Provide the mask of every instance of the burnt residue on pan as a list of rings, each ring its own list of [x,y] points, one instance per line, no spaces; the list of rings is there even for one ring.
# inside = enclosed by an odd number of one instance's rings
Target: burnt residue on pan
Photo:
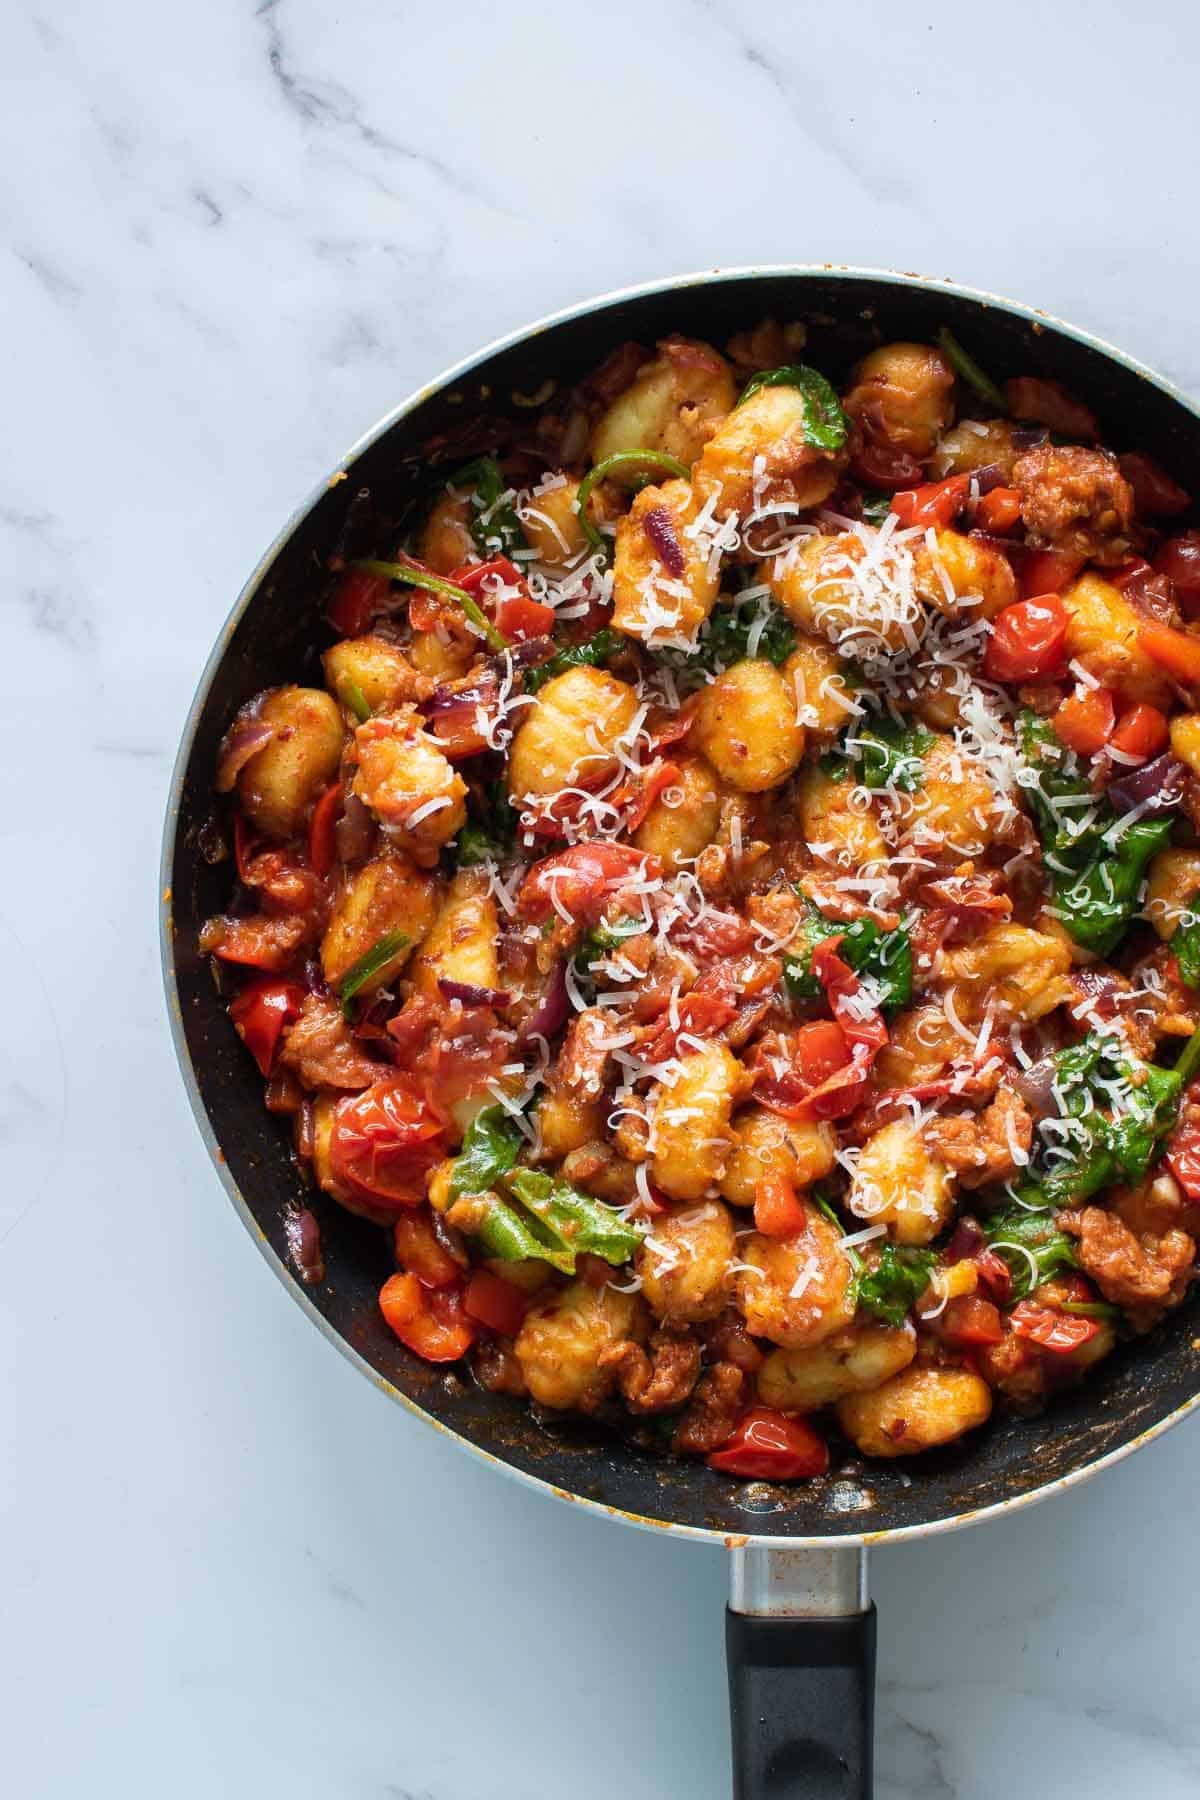
[[[397,419],[330,481],[281,544],[225,637],[182,754],[166,871],[168,985],[201,1109],[247,1212],[286,1276],[317,1310],[330,1333],[360,1356],[383,1384],[481,1451],[570,1497],[592,1500],[644,1521],[740,1538],[857,1534],[919,1528],[1033,1495],[1132,1444],[1194,1398],[1198,1386],[1197,1295],[1147,1338],[1125,1347],[1040,1418],[997,1415],[980,1435],[906,1464],[862,1464],[847,1451],[827,1477],[794,1490],[740,1483],[698,1464],[663,1461],[628,1439],[582,1421],[539,1423],[523,1404],[422,1364],[391,1337],[377,1309],[378,1289],[391,1270],[386,1235],[307,1190],[282,1128],[263,1111],[258,1074],[234,1034],[196,936],[201,922],[223,904],[228,874],[212,856],[212,782],[219,741],[240,704],[264,686],[313,671],[326,639],[320,615],[331,560],[372,548],[397,528],[423,492],[422,448],[434,440],[461,442],[485,411],[505,428],[497,397],[535,392],[550,373],[565,385],[577,380],[624,338],[650,344],[670,330],[719,339],[764,316],[808,322],[807,359],[836,379],[871,345],[900,336],[929,340],[944,323],[990,368],[1053,375],[1092,404],[1117,448],[1137,444],[1172,469],[1200,466],[1200,422],[1188,406],[1100,348],[999,303],[987,304],[943,286],[829,271],[693,279],[560,320],[507,347]]]

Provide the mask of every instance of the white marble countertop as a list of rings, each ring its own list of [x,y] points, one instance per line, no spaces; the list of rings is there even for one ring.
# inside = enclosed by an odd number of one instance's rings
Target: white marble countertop
[[[333,1354],[260,1263],[207,1164],[168,1047],[155,947],[155,867],[168,770],[196,676],[241,582],[296,501],[373,419],[423,379],[495,335],[586,294],[688,268],[793,260],[862,262],[942,273],[1059,311],[1200,390],[1194,197],[1200,12],[1093,1],[971,15],[940,0],[916,11],[859,0],[834,8],[699,0],[570,9],[218,0],[183,9],[142,1],[9,0],[0,111],[5,443],[0,480],[6,654],[0,667],[6,1006],[0,1085],[4,1481],[0,1485],[0,1761],[13,1800],[286,1794],[293,1800],[717,1799],[727,1792],[721,1554],[603,1526],[515,1487],[419,1429]],[[1194,1651],[1200,1428],[1192,1423],[1083,1489],[993,1526],[878,1554],[873,1579],[881,1614],[880,1793],[885,1796],[1127,1795],[1183,1800],[1200,1782]]]

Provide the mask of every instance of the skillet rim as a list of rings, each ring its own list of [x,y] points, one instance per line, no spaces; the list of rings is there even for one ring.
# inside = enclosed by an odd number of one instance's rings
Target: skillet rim
[[[234,634],[280,554],[328,491],[366,450],[432,398],[504,352],[562,323],[601,313],[627,302],[724,282],[778,279],[867,280],[920,291],[942,290],[985,311],[995,309],[1071,339],[1131,372],[1200,421],[1200,405],[1162,374],[1103,339],[1042,309],[945,278],[859,265],[817,263],[717,267],[623,287],[564,307],[485,344],[409,394],[357,439],[291,514],[248,576],[207,657],[186,716],[170,779],[159,868],[159,948],[171,1040],[191,1110],[219,1177],[242,1222],[278,1280],[329,1342],[378,1388],[422,1423],[540,1495],[577,1504],[609,1521],[704,1543],[781,1550],[864,1547],[916,1539],[961,1528],[1038,1503],[1077,1485],[1162,1436],[1200,1407],[1200,1390],[1128,1442],[1038,1487],[990,1504],[914,1524],[860,1532],[828,1532],[793,1535],[741,1533],[651,1518],[570,1490],[506,1461],[430,1414],[379,1373],[325,1317],[272,1248],[226,1161],[210,1118],[184,1032],[175,965],[172,890],[182,798],[198,725]]]

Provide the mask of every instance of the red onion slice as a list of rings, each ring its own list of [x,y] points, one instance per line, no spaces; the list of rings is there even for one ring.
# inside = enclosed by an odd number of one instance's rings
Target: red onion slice
[[[335,826],[335,840],[338,859],[344,863],[353,863],[365,860],[373,847],[376,835],[376,822],[366,806],[353,792],[348,789],[344,792],[342,813]]]
[[[249,761],[274,738],[275,728],[244,709],[238,716],[223,740],[218,755],[216,789],[221,794],[231,792],[241,771]]]
[[[646,534],[660,560],[672,576],[678,579],[684,576],[686,569],[686,561],[684,551],[676,533],[673,520],[665,507],[653,507],[646,512],[643,521]]]
[[[549,978],[538,1005],[520,1029],[519,1040],[523,1044],[538,1036],[549,1039],[562,1028],[568,1015],[569,1003],[566,985],[565,962],[559,962]]]
[[[509,1005],[513,997],[510,992],[439,977],[438,987],[442,997],[448,1000],[458,1000],[465,1006],[498,1008]]]
[[[1187,774],[1186,766],[1168,750],[1143,767],[1131,771],[1109,784],[1106,793],[1109,803],[1119,815],[1140,807],[1144,813],[1157,813],[1178,805],[1183,795]]]

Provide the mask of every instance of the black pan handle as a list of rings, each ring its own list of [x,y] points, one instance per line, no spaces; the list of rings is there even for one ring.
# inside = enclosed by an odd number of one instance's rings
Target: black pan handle
[[[866,1597],[865,1552],[839,1547],[812,1551],[746,1549],[735,1551],[726,1637],[730,1702],[734,1800],[871,1800],[873,1793],[873,1736],[876,1614]]]

